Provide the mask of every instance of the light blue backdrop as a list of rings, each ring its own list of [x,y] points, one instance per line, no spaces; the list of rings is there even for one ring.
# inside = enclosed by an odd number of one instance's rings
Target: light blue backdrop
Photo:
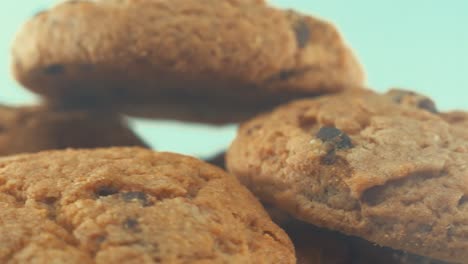
[[[395,0],[391,1],[357,0],[352,1],[346,0],[272,0],[271,3],[278,6],[298,9],[327,19],[335,22],[358,55],[367,70],[369,86],[382,91],[394,86],[410,88],[431,96],[436,99],[439,109],[446,110],[458,108],[468,110],[468,21],[468,0]],[[207,156],[226,147],[235,134],[235,126],[217,127],[187,125],[174,122],[160,122],[141,120],[132,120],[133,127],[145,140],[159,150],[167,150],[201,156]],[[56,2],[52,0],[16,0],[2,2],[0,10],[1,31],[0,29],[0,103],[20,105],[35,102],[35,96],[18,86],[10,76],[9,67],[9,47],[15,32],[22,23],[36,12]]]

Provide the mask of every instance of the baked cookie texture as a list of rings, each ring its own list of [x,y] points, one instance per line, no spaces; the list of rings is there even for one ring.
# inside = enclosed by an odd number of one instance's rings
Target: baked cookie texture
[[[417,93],[413,91],[401,89],[392,89],[384,95],[390,96],[394,102],[406,106],[410,107],[414,107],[428,111],[435,114],[439,114],[445,121],[452,125],[451,128],[452,132],[463,138],[468,139],[468,113],[463,111],[459,111],[443,112],[438,111],[437,107],[434,101],[430,98],[422,94]]]
[[[453,125],[463,127],[467,127],[468,129],[468,112],[460,111],[454,111],[450,112],[442,113],[442,117],[448,122]]]
[[[452,125],[452,128],[454,132],[455,133],[461,137],[466,138],[464,139],[468,140],[468,112],[460,111],[453,111],[449,112],[441,113],[442,118],[446,121]]]
[[[435,114],[439,113],[435,103],[432,99],[427,96],[410,90],[394,88],[388,91],[385,95],[390,97],[395,103],[400,104],[406,106],[415,107],[424,110],[428,111]]]
[[[124,121],[116,114],[87,111],[81,111],[63,112],[54,110],[46,106],[16,107],[0,106],[0,156],[30,152],[36,152],[46,150],[72,148],[90,148],[120,146],[139,146],[146,147],[146,144],[134,134]]]
[[[397,104],[387,96],[376,94],[370,91],[355,92],[296,101],[247,122],[240,127],[237,137],[228,151],[226,159],[228,170],[235,175],[263,201],[286,211],[293,216],[309,223],[366,239],[378,244],[441,260],[465,263],[468,258],[468,242],[466,233],[468,222],[468,141],[453,131],[452,126],[438,115],[414,107]]]
[[[364,75],[361,66],[334,26],[327,22],[291,11],[284,11],[267,6],[263,1],[237,0],[99,0],[95,1],[71,1],[60,4],[31,18],[18,32],[12,48],[12,66],[14,74],[18,81],[30,90],[60,102],[69,107],[98,106],[114,106],[133,115],[221,123],[244,120],[259,112],[295,98],[337,92],[351,86],[361,86],[364,82]]]
[[[0,216],[0,263],[13,263],[55,263],[295,263],[294,250],[288,236],[272,222],[255,197],[232,176],[213,166],[193,158],[175,154],[154,152],[140,148],[107,148],[109,149],[51,151],[0,158],[0,205],[2,212]]]

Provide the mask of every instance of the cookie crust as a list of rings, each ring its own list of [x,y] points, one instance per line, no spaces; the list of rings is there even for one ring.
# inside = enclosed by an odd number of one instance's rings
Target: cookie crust
[[[97,1],[73,1],[62,3],[30,19],[17,34],[12,51],[12,67],[17,80],[30,90],[73,107],[85,104],[113,106],[132,115],[160,118],[173,118],[194,121],[222,123],[244,120],[254,114],[295,98],[340,91],[349,86],[360,85],[364,82],[362,68],[334,26],[322,20],[290,11],[284,11],[269,7],[263,1],[171,0],[124,0],[101,0]]]
[[[399,105],[385,96],[365,91],[297,101],[254,119],[242,125],[236,139],[229,150],[226,158],[228,170],[239,178],[261,199],[286,211],[295,217],[310,223],[367,239],[378,244],[446,261],[462,262],[467,259],[468,241],[463,230],[468,220],[467,194],[468,168],[468,141],[453,132],[450,124],[437,115],[425,110]]]
[[[51,151],[0,158],[0,206],[2,210],[0,217],[0,244],[0,262],[5,263],[26,263],[33,258],[38,263],[50,263],[51,259],[61,263],[264,263],[295,263],[294,250],[288,236],[272,222],[262,207],[247,189],[240,185],[236,178],[213,166],[193,158],[176,154],[155,152],[139,148],[109,148],[107,149]]]

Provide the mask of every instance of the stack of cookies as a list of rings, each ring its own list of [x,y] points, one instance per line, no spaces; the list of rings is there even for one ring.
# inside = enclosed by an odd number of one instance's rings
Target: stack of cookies
[[[328,22],[290,10],[280,10],[261,0],[96,0],[63,2],[29,20],[17,34],[12,51],[14,77],[25,87],[41,96],[41,105],[18,108],[0,107],[0,177],[0,263],[180,263],[419,264],[468,263],[468,112],[440,113],[431,98],[397,88],[381,95],[366,88],[363,69],[334,26]],[[191,157],[152,151],[128,127],[122,115],[214,124],[241,123],[238,134],[227,152],[211,160],[215,166]]]

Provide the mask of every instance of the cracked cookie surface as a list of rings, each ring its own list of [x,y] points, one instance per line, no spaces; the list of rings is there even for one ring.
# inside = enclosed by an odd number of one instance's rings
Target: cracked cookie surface
[[[295,98],[339,91],[349,86],[358,86],[364,83],[362,68],[334,26],[327,22],[291,11],[284,11],[267,6],[263,1],[235,0],[123,0],[98,0],[94,1],[71,1],[60,4],[39,14],[26,23],[17,35],[12,52],[12,68],[17,79],[27,88],[70,107],[76,107],[84,104],[113,106],[132,115],[221,123],[244,120],[256,113]]]
[[[295,263],[294,250],[287,235],[272,222],[264,210],[248,190],[239,183],[236,178],[215,167],[193,158],[171,153],[159,153],[139,148],[111,148],[107,149],[51,151],[0,158],[0,233],[0,263],[29,263],[33,258],[38,263],[88,263]]]
[[[127,125],[122,118],[115,114],[89,111],[77,111],[65,112],[52,110],[45,106],[29,107],[14,107],[0,106],[0,156],[22,153],[36,152],[46,150],[72,148],[90,148],[120,146],[139,146],[146,147],[146,145]]]
[[[425,110],[398,104],[386,96],[367,91],[356,92],[297,101],[260,116],[242,125],[226,157],[228,170],[235,175],[262,200],[286,211],[293,216],[310,223],[367,239],[381,245],[443,260],[463,263],[468,257],[466,233],[468,226],[468,141],[454,132],[451,125],[438,115]]]

